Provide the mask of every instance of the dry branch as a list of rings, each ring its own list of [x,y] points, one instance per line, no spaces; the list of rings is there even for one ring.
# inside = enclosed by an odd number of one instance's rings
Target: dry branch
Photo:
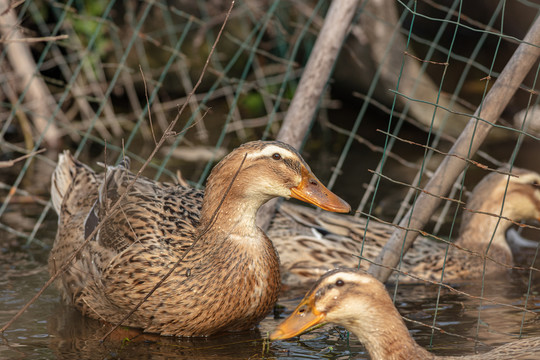
[[[19,157],[15,159],[4,161],[0,161],[0,168],[5,168],[13,166],[14,164],[18,162],[34,156],[45,151],[45,149],[41,149],[38,151],[36,151]]]

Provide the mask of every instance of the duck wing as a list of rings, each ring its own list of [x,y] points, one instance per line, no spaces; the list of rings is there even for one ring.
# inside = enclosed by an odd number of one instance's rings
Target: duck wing
[[[154,181],[142,176],[138,177],[129,170],[129,158],[116,166],[107,168],[100,180],[98,195],[91,208],[85,221],[84,228],[85,237],[90,235],[100,222],[104,223],[97,233],[92,241],[111,254],[107,257],[109,261],[123,253],[126,249],[135,244],[140,243],[147,247],[146,251],[157,251],[161,248],[173,253],[179,254],[192,245],[199,220],[203,197],[204,193],[200,190]]]
[[[94,303],[93,309],[86,308],[83,313],[97,310],[95,307],[109,307],[102,294],[116,290],[107,288],[108,276],[112,264],[128,264],[132,261],[127,254],[142,253],[146,259],[154,259],[156,263],[148,262],[148,267],[166,265],[176,262],[179,257],[193,242],[195,229],[198,224],[203,192],[199,190],[153,181],[142,176],[137,178],[129,169],[129,160],[122,161],[118,166],[108,167],[104,173],[96,174],[92,169],[75,159],[68,151],[60,156],[58,165],[53,176],[51,189],[54,207],[59,214],[59,228],[49,260],[49,268],[52,275],[67,262],[73,253],[77,255],[61,278],[59,286],[64,298],[69,302],[77,304],[84,309],[87,304]],[[87,243],[86,239],[102,221],[104,224]],[[146,268],[140,264],[124,267],[125,271],[136,271],[137,267]],[[91,299],[101,299],[98,305]],[[126,273],[124,277],[132,276]]]

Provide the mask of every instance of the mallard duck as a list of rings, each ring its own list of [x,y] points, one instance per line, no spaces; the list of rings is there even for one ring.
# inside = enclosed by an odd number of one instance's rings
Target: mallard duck
[[[372,360],[434,359],[435,355],[418,345],[410,335],[404,322],[394,305],[383,284],[370,275],[365,274],[362,270],[342,269],[336,269],[326,273],[323,277],[318,280],[290,316],[282,322],[270,336],[272,340],[285,339],[296,336],[315,325],[327,322],[338,324],[344,327],[355,335],[366,348]],[[525,356],[538,355],[540,348],[540,337],[534,337],[505,344],[486,353],[479,355],[460,357],[466,359],[517,359]]]
[[[252,328],[265,317],[277,300],[280,289],[279,259],[271,242],[255,223],[256,213],[260,206],[273,197],[297,198],[330,211],[350,212],[349,205],[322,185],[296,150],[283,142],[254,141],[244,144],[233,151],[214,167],[208,179],[205,191],[153,181],[143,177],[136,178],[129,170],[129,161],[122,162],[119,166],[106,168],[105,174],[99,175],[75,159],[67,152],[61,155],[52,179],[51,191],[54,207],[59,216],[58,232],[49,259],[49,269],[53,275],[83,243],[100,222],[105,222],[91,240],[82,248],[69,268],[60,275],[59,288],[64,298],[87,316],[113,323],[121,321],[178,262],[177,266],[163,283],[123,324],[163,335],[190,336],[205,336],[224,331],[238,331]],[[116,211],[111,211],[118,200],[120,204]]]
[[[304,206],[285,203],[280,206],[278,212],[268,230],[268,235],[272,240],[280,256],[282,271],[282,280],[285,284],[292,285],[315,281],[328,270],[338,267],[358,267],[360,255],[365,259],[374,260],[395,229],[392,225],[370,221],[366,232],[366,219],[347,215],[324,213]],[[464,212],[459,237],[451,248],[446,259],[444,280],[453,281],[482,276],[483,270],[483,256],[489,246],[486,274],[495,274],[513,265],[512,251],[506,241],[505,232],[513,223],[505,219],[516,221],[540,218],[540,175],[532,171],[517,168],[513,168],[511,173],[517,176],[509,177],[503,173],[493,172],[483,178],[472,191]],[[400,276],[400,281],[415,282],[425,279],[432,281],[441,281],[441,271],[445,261],[444,256],[447,244],[420,236],[409,251],[403,257],[401,271],[414,276]],[[363,259],[360,263],[361,268],[367,269],[371,263]],[[498,220],[504,198],[503,220]]]

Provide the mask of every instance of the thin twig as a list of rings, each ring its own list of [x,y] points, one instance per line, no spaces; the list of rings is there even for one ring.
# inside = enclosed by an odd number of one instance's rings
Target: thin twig
[[[23,160],[30,157],[34,156],[43,152],[47,150],[45,149],[44,148],[39,150],[22,156],[15,159],[3,161],[0,161],[0,168],[5,168],[13,166],[15,163]]]
[[[107,143],[105,140],[104,145],[104,182],[103,180],[104,188],[104,193],[103,195],[104,199],[105,213],[105,217],[107,217],[109,203],[108,200],[108,190],[107,185],[108,181],[107,174],[108,167],[107,156]],[[99,192],[98,194],[98,203],[99,201]],[[89,211],[93,211],[92,209]]]
[[[154,142],[155,146],[157,144],[156,138],[153,126],[152,117],[150,109],[150,107],[148,95],[148,91],[146,79],[144,75],[144,73],[140,64],[139,65],[140,72],[143,80],[146,102],[147,102],[148,110],[149,122],[152,135]]]
[[[67,39],[70,37],[67,35],[60,35],[56,36],[34,37],[15,39],[0,39],[0,43],[8,44],[11,43],[30,43],[43,42],[47,42],[59,40]]]

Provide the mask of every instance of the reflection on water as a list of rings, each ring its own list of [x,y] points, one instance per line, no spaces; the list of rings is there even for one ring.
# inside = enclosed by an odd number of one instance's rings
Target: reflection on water
[[[182,339],[150,335],[127,329],[120,329],[102,344],[98,341],[110,327],[106,324],[83,317],[76,311],[65,305],[61,304],[57,292],[51,288],[5,333],[0,344],[0,359],[112,359],[116,358],[147,359],[185,358],[190,359],[271,359],[366,358],[363,348],[354,337],[349,339],[346,331],[328,325],[293,340],[275,342],[269,345],[262,340],[275,327],[279,320],[274,317],[283,318],[293,309],[306,289],[289,289],[282,297],[277,315],[271,314],[261,324],[258,331],[225,335],[204,339]],[[399,285],[396,295],[396,304],[402,314],[417,323],[408,322],[408,326],[416,340],[424,346],[429,346],[431,339],[433,343],[432,351],[439,355],[471,354],[477,351],[486,351],[492,347],[509,341],[518,334],[523,320],[522,334],[540,336],[540,320],[533,314],[524,314],[519,309],[483,302],[481,308],[477,299],[442,290],[439,304],[436,308],[437,288],[420,285]],[[0,297],[0,324],[5,324],[26,301],[31,298],[48,278],[46,267],[46,249],[32,252],[36,258],[29,257],[27,252],[5,252],[1,254]],[[511,275],[486,284],[483,296],[507,304],[522,308],[526,299],[528,277],[527,273]],[[526,306],[536,314],[540,313],[540,284],[535,280]],[[462,292],[480,296],[481,286],[478,282],[471,282],[457,287]],[[431,329],[418,323],[431,325],[437,311],[436,325],[446,333],[435,331],[432,339]],[[473,341],[478,330],[478,344]],[[394,293],[394,288],[389,286],[390,293]],[[480,318],[478,322],[478,309],[481,309]]]
[[[215,337],[211,339],[197,338],[183,340],[171,337],[162,337],[150,334],[144,334],[137,330],[124,328],[118,329],[104,342],[100,344],[100,340],[110,328],[110,325],[82,317],[76,310],[62,306],[58,306],[49,320],[50,348],[57,358],[81,359],[112,358],[141,359],[163,359],[173,357],[177,359],[224,359],[253,358],[260,357],[263,352],[263,345],[260,334],[256,331]]]

